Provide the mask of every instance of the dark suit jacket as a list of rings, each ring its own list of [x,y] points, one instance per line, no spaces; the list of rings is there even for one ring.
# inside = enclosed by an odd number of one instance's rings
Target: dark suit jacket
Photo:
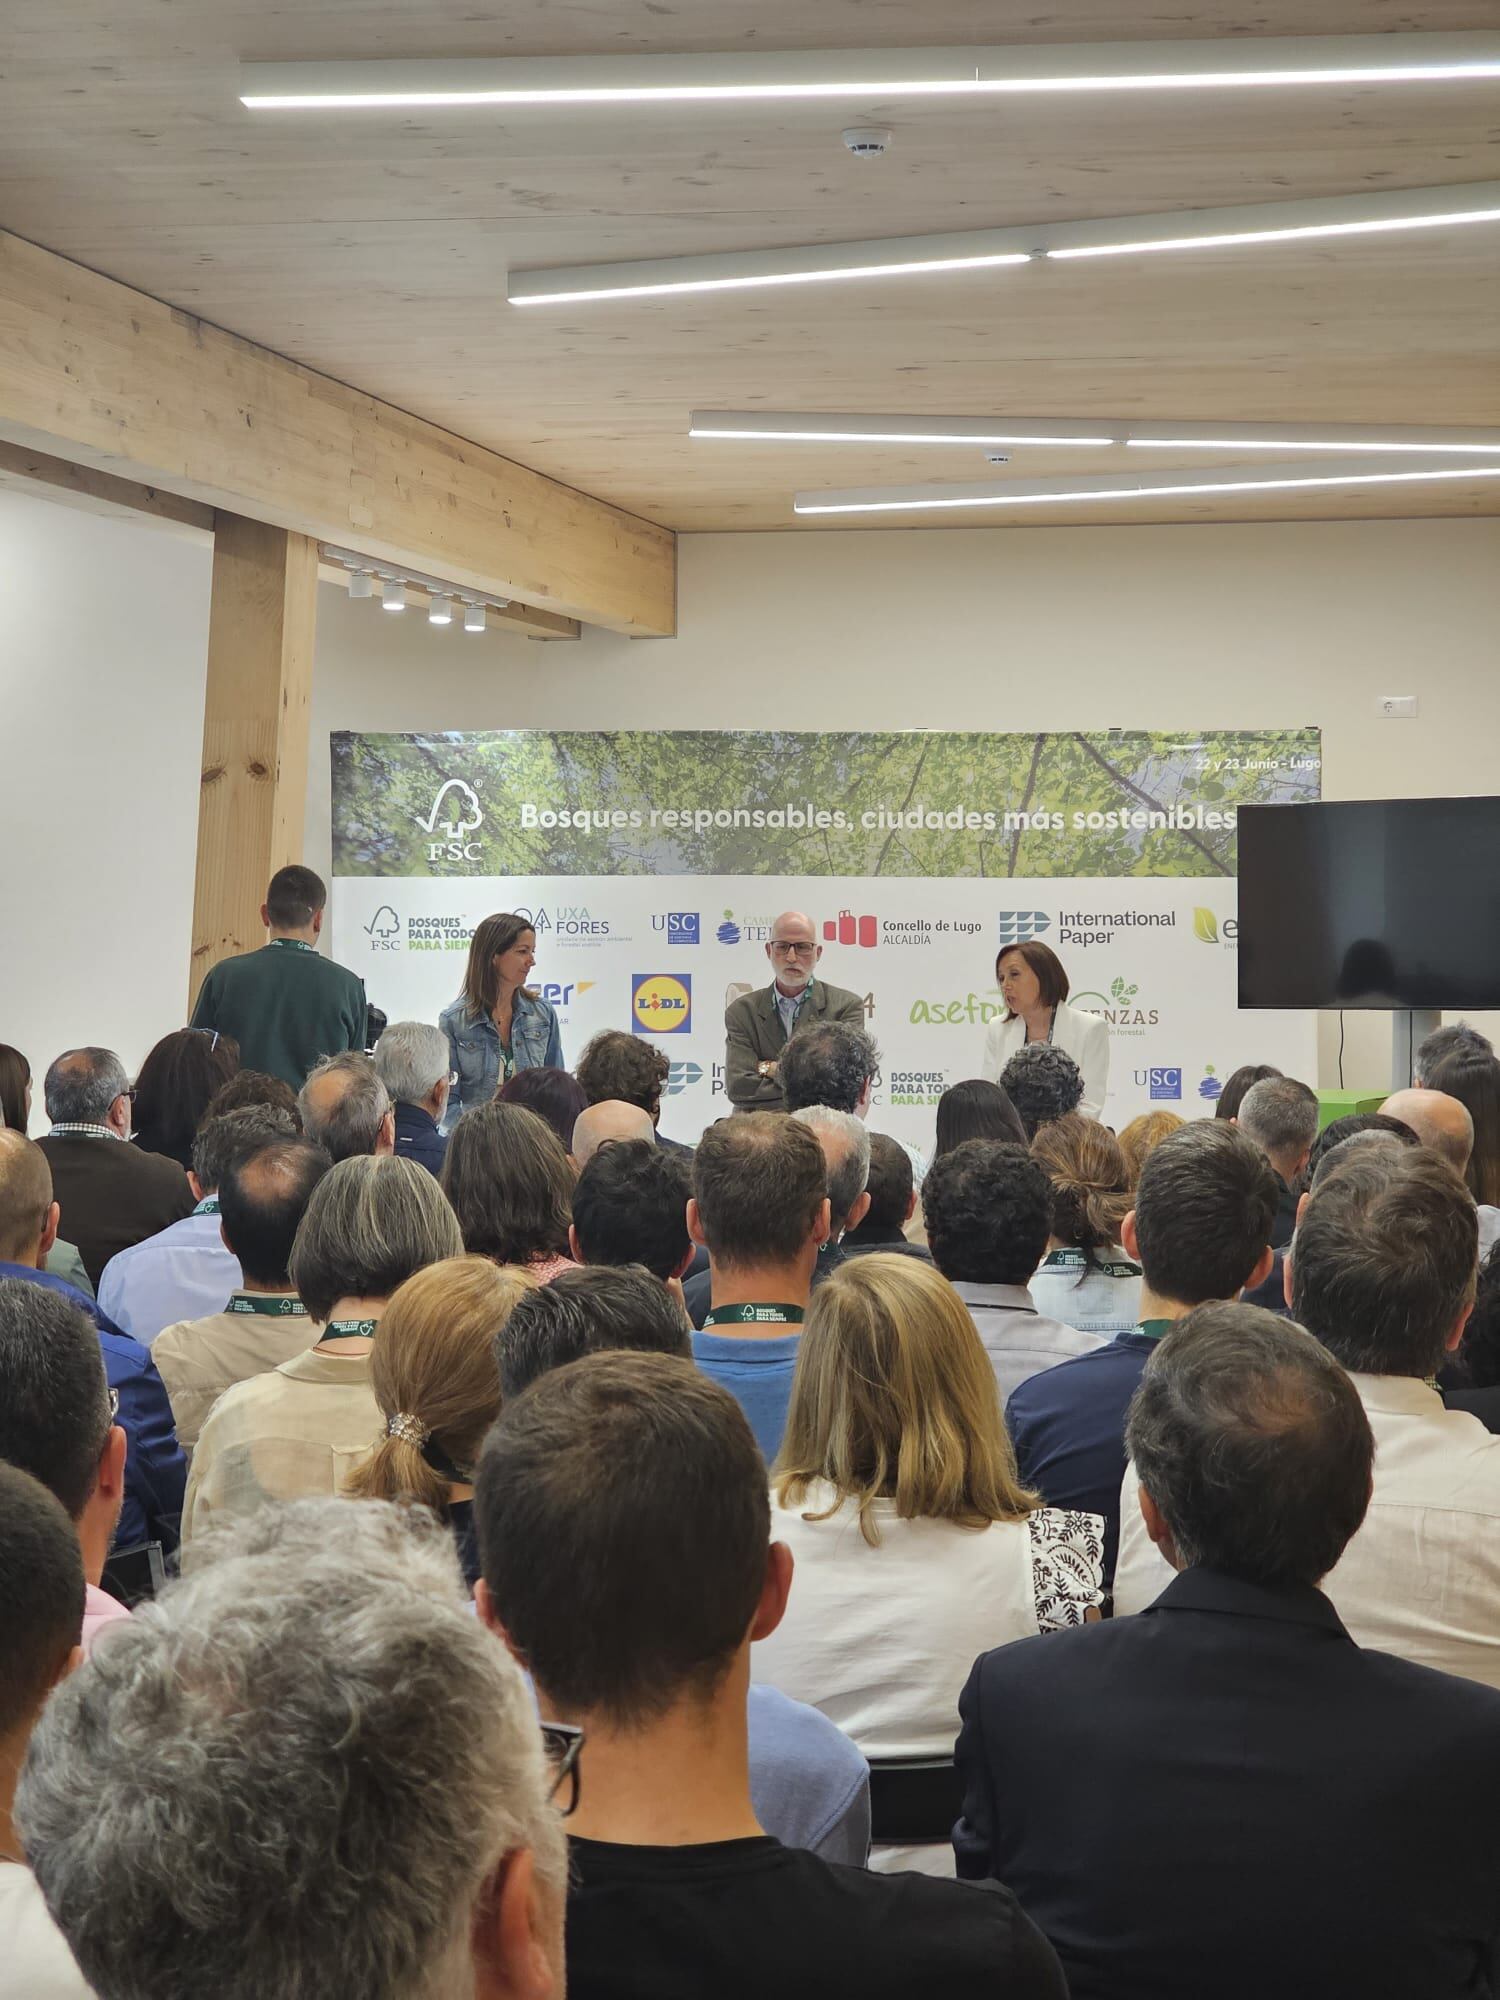
[[[978,1660],[960,1702],[964,1815],[953,1833],[961,1877],[1002,1879],[1059,1951],[1074,2000],[1477,2000],[1491,1995],[1500,1918],[1500,1692],[1354,1646],[1328,1599],[1309,1587],[1275,1592],[1202,1569],[1181,1573],[1145,1614],[1004,1646]]]
[[[68,1134],[38,1140],[51,1169],[54,1196],[61,1208],[60,1236],[77,1246],[92,1284],[97,1290],[104,1266],[111,1257],[193,1212],[195,1203],[184,1172],[178,1162],[109,1137]]]
[[[446,1149],[447,1139],[429,1113],[420,1106],[404,1102],[394,1104],[395,1140],[396,1157],[406,1158],[425,1168],[435,1177],[441,1175]]]
[[[726,1044],[725,1081],[727,1095],[736,1109],[779,1110],[785,1107],[780,1082],[756,1074],[759,1062],[777,1059],[788,1040],[773,995],[773,987],[769,985],[734,1001],[725,1013]],[[797,1021],[797,1031],[826,1020],[864,1026],[864,1004],[860,995],[816,979]]]

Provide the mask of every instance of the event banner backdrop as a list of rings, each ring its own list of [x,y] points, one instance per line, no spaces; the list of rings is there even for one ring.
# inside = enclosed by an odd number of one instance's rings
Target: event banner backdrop
[[[599,1028],[625,1028],[657,1041],[672,1063],[662,1127],[688,1140],[723,1110],[723,1009],[771,974],[763,948],[780,909],[807,909],[826,948],[819,975],[862,994],[883,1062],[874,1123],[919,1145],[931,1145],[933,1106],[946,1085],[979,1072],[986,1025],[1001,1013],[993,962],[1002,943],[1035,936],[1054,947],[1069,973],[1073,1000],[1111,1026],[1110,1124],[1163,1106],[1190,1117],[1211,1109],[1223,1077],[1242,1060],[1266,1061],[1310,1078],[1315,1050],[1312,1016],[1236,1010],[1236,821],[1240,804],[1316,799],[1321,785],[1317,730],[1271,732],[1081,733],[491,732],[333,736],[334,950],[391,1018],[434,1018],[457,993],[473,924],[494,909],[524,910],[537,928],[536,982],[558,1011],[568,1061]]]

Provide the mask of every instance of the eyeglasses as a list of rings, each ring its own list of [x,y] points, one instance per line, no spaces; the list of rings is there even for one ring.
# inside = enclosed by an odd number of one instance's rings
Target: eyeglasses
[[[560,1817],[570,1817],[577,1809],[580,1793],[579,1757],[584,1743],[584,1732],[580,1726],[544,1721],[540,1726],[545,1752],[555,1775],[548,1796],[549,1801],[556,1801],[563,1792],[566,1801],[559,1806]]]
[[[783,956],[807,957],[815,955],[818,948],[815,942],[780,940],[772,939],[771,944],[772,951]]]
[[[118,1416],[120,1401],[119,1388],[112,1387],[108,1391],[108,1404],[110,1421],[112,1425]]]

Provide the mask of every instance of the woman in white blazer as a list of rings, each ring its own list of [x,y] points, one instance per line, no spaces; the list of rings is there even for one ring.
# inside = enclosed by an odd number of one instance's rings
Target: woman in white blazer
[[[996,979],[1008,1011],[987,1028],[981,1074],[997,1084],[1010,1057],[1027,1042],[1051,1043],[1071,1056],[1083,1076],[1083,1096],[1078,1108],[1085,1117],[1101,1119],[1108,1086],[1109,1042],[1107,1025],[1102,1019],[1067,1004],[1069,980],[1056,954],[1046,945],[1031,939],[1004,947],[996,959]]]

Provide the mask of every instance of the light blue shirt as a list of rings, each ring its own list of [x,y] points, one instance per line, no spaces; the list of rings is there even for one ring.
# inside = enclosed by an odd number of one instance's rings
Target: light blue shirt
[[[801,1334],[801,1325],[789,1327],[787,1333],[745,1337],[725,1331],[693,1331],[692,1340],[693,1357],[702,1371],[734,1395],[746,1414],[767,1465],[774,1463],[785,1427]]]
[[[779,986],[773,983],[773,993],[774,1003],[789,1041],[798,1017],[812,991],[813,982],[810,978],[801,993],[791,996],[786,995]]]
[[[241,1264],[223,1245],[218,1212],[191,1214],[111,1258],[102,1273],[98,1293],[100,1309],[118,1326],[147,1347],[167,1325],[222,1312],[231,1293],[242,1287]]]
[[[865,1867],[870,1835],[869,1771],[865,1758],[855,1744],[819,1710],[790,1698],[776,1688],[751,1682],[747,1703],[750,1791],[755,1814],[763,1829],[787,1846],[808,1849],[827,1861]]]

